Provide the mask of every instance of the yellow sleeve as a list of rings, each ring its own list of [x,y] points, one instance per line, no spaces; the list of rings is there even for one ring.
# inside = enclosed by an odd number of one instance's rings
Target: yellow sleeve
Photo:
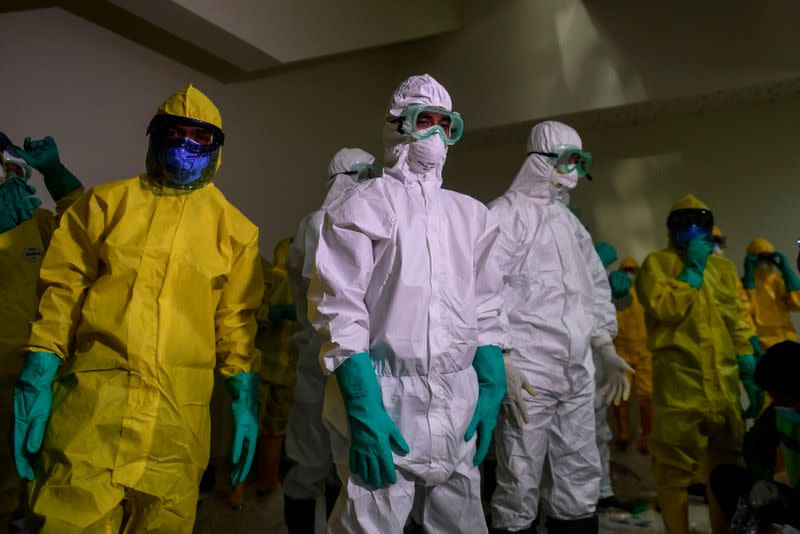
[[[741,296],[744,291],[743,287],[734,267],[731,263],[729,268],[722,279],[726,286],[725,288],[719,288],[720,291],[725,291],[730,293],[733,308],[729,310],[720,310],[721,313],[731,336],[737,355],[752,354],[753,350],[750,340],[756,333],[755,328],[751,326],[752,320],[749,323],[746,319],[748,312],[746,305]]]
[[[754,322],[752,305],[748,293],[744,288],[740,278],[736,275],[735,282],[737,286],[737,290],[739,295],[740,303],[742,307],[742,319],[753,332],[756,332],[756,327]]]
[[[98,278],[100,263],[96,246],[105,227],[105,206],[103,200],[91,193],[82,196],[64,213],[59,226],[54,233],[40,270],[39,287],[40,300],[38,314],[32,325],[30,338],[26,350],[53,353],[63,359],[68,358],[75,331],[80,321],[82,305],[86,290]]]
[[[223,291],[215,315],[215,322],[217,341],[217,363],[220,374],[226,378],[242,372],[257,372],[260,366],[260,353],[254,344],[257,329],[256,312],[261,304],[264,290],[264,275],[258,245],[258,231],[256,230],[252,238],[239,252],[235,258],[230,278]]]
[[[776,291],[775,293],[779,299],[783,300],[790,311],[800,311],[800,289],[792,292],[788,291],[782,277],[776,277]]]
[[[647,257],[636,277],[636,291],[640,302],[644,308],[647,315],[662,323],[679,323],[686,317],[692,304],[699,298],[700,292],[686,282],[679,280],[669,271],[667,263],[670,259],[659,253],[653,253]]]

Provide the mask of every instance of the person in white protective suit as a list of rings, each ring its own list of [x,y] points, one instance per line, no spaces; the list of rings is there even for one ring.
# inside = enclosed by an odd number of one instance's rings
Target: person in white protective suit
[[[490,204],[491,211],[499,217],[501,231],[495,258],[506,282],[503,292],[510,333],[506,373],[510,380],[496,439],[497,487],[491,505],[493,527],[500,532],[535,532],[540,496],[544,502],[549,534],[598,531],[596,506],[602,469],[595,438],[595,394],[593,349],[602,363],[606,381],[601,390],[607,399],[618,401],[630,390],[624,373],[632,371],[615,352],[612,340],[618,329],[607,276],[586,229],[559,199],[564,190],[576,187],[579,176],[590,177],[591,155],[581,150],[581,139],[572,127],[550,120],[534,126],[528,140],[528,156],[508,191]],[[531,384],[537,394],[522,395],[522,387]]]
[[[380,167],[374,164],[375,157],[363,150],[356,148],[343,148],[335,154],[328,168],[328,190],[320,209],[305,216],[301,221],[287,259],[287,269],[297,311],[297,317],[302,329],[293,336],[290,347],[297,360],[297,379],[292,407],[290,411],[285,445],[288,458],[293,462],[283,482],[285,520],[290,534],[315,532],[315,499],[325,495],[328,512],[333,507],[339,486],[327,484],[332,473],[335,478],[333,459],[331,454],[329,434],[322,421],[322,410],[326,379],[318,360],[322,339],[309,322],[307,312],[307,294],[314,265],[325,210],[343,193],[357,184],[380,174]]]
[[[310,315],[317,331],[326,339],[319,356],[325,372],[333,374],[327,385],[323,415],[330,429],[334,459],[343,487],[328,523],[328,532],[400,534],[410,515],[427,532],[485,533],[487,529],[480,499],[480,475],[477,467],[487,452],[505,390],[505,377],[501,350],[507,331],[501,306],[502,276],[490,259],[499,228],[485,205],[467,196],[442,189],[442,170],[449,146],[460,138],[464,122],[451,108],[450,95],[433,77],[425,75],[411,77],[398,87],[390,101],[384,133],[384,174],[343,194],[326,211],[309,294]]]

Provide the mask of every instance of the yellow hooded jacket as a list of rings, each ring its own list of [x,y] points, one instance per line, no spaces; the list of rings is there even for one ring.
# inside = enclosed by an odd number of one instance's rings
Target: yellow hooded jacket
[[[53,408],[31,492],[34,511],[55,522],[88,523],[120,501],[123,488],[133,488],[150,495],[190,504],[209,456],[209,405],[216,367],[223,377],[259,369],[259,354],[254,345],[256,314],[264,288],[258,248],[258,229],[232,205],[213,184],[188,192],[158,186],[145,173],[134,178],[97,186],[81,197],[63,216],[41,268],[39,309],[26,350],[51,352],[64,360],[55,387]],[[171,96],[158,110],[223,126],[218,109],[206,96],[190,85]],[[195,503],[178,512],[193,521]]]

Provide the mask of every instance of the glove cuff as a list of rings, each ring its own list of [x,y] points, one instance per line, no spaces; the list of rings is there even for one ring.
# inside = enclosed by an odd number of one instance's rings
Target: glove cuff
[[[29,352],[26,358],[18,382],[32,386],[37,389],[43,389],[51,386],[56,376],[61,359],[53,353],[47,352]]]
[[[702,287],[703,279],[703,275],[699,273],[694,269],[690,268],[686,268],[677,278],[679,280],[687,283],[693,287],[698,290]]]
[[[45,185],[52,198],[57,202],[82,186],[81,182],[61,163],[51,169],[45,169],[43,176]]]
[[[742,379],[750,379],[754,376],[756,367],[756,361],[753,355],[748,354],[746,355],[741,355],[737,356],[737,363],[739,367],[739,377]]]

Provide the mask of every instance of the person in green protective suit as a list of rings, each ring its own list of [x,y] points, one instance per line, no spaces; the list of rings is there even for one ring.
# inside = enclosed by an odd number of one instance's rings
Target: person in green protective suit
[[[260,356],[254,345],[257,311],[265,287],[258,248],[258,229],[230,203],[213,183],[221,158],[224,137],[219,109],[202,93],[191,85],[171,95],[157,110],[148,129],[147,171],[133,178],[98,185],[79,198],[63,216],[40,269],[38,313],[31,326],[24,362],[14,393],[13,453],[20,476],[33,480],[28,492],[33,513],[44,520],[42,533],[134,531],[192,532],[201,475],[208,462],[210,441],[209,403],[216,369],[225,380],[225,388],[231,398],[234,427],[231,482],[234,486],[247,476],[255,453],[258,430],[258,372]]]
[[[636,278],[636,292],[644,309],[649,348],[653,354],[653,398],[654,426],[650,442],[658,498],[667,532],[684,534],[688,531],[688,486],[697,478],[706,481],[710,469],[721,463],[736,463],[740,461],[744,428],[739,400],[740,380],[748,391],[752,408],[759,409],[759,390],[752,381],[755,364],[750,338],[755,334],[742,319],[742,307],[738,295],[736,268],[728,259],[712,253],[713,245],[709,239],[713,229],[713,214],[707,206],[690,194],[674,204],[668,218],[669,247],[652,253],[645,260]],[[715,533],[726,531],[726,523],[712,495],[707,491],[712,528]]]
[[[800,344],[792,341],[785,341],[772,346],[760,360],[755,373],[755,383],[770,394],[774,401],[756,421],[755,425],[747,432],[744,442],[744,452],[747,468],[737,465],[721,465],[711,473],[711,485],[717,499],[728,520],[737,524],[749,522],[765,527],[774,524],[790,525],[796,529],[800,528],[800,387],[796,378],[800,375]]]

